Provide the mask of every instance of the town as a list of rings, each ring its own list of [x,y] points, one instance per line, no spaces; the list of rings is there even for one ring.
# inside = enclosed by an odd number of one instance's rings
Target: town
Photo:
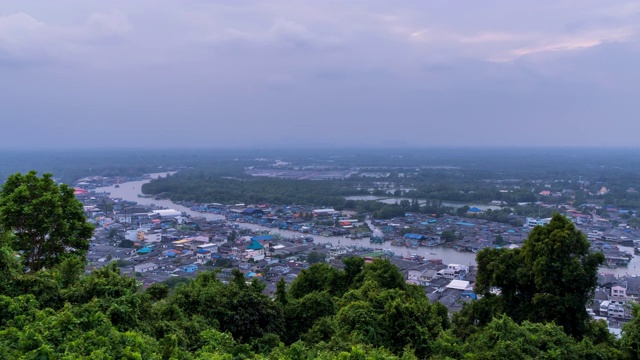
[[[76,197],[83,203],[87,217],[96,227],[88,255],[89,271],[115,261],[122,272],[134,277],[145,287],[158,282],[175,285],[203,271],[216,270],[219,278],[226,282],[234,269],[239,269],[249,281],[259,281],[265,284],[265,293],[273,297],[278,281],[292,282],[300,272],[319,262],[325,262],[337,268],[343,267],[342,258],[358,255],[368,261],[378,258],[388,259],[402,271],[407,282],[422,287],[430,300],[444,304],[452,312],[460,311],[464,303],[477,297],[473,290],[475,279],[475,253],[485,248],[520,247],[535,226],[547,224],[549,219],[511,215],[508,222],[496,222],[484,219],[480,208],[466,206],[452,214],[427,214],[406,212],[401,216],[377,220],[369,213],[305,206],[261,204],[182,203],[175,206],[188,205],[188,212],[152,205],[144,205],[130,199],[112,198],[110,193],[97,191],[97,185],[126,186],[128,180],[150,180],[149,175],[138,179],[92,177],[79,180],[75,190]],[[613,332],[632,316],[628,302],[640,301],[640,278],[635,274],[634,249],[639,246],[640,233],[626,222],[635,218],[633,211],[589,204],[589,208],[598,208],[598,212],[585,213],[568,204],[547,204],[538,201],[537,206],[563,212],[590,240],[593,251],[602,251],[606,259],[589,312],[593,317],[608,319]],[[451,253],[460,254],[462,261],[450,261]],[[544,198],[554,196],[544,189],[539,195]],[[502,205],[497,201],[490,206]],[[138,193],[139,199],[147,197]]]

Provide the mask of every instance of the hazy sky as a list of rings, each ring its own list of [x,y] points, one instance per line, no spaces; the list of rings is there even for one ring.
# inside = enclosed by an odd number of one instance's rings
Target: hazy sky
[[[590,0],[438,1],[332,1],[271,0],[267,1],[152,0],[64,1],[0,0],[0,148],[57,147],[119,147],[320,146],[324,145],[401,147],[406,146],[640,146],[640,1]]]

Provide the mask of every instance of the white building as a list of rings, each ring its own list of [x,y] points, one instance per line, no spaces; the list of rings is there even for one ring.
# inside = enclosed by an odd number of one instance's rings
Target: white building
[[[446,269],[441,269],[443,270],[438,271],[438,276],[439,275],[447,279],[462,279],[468,274],[469,268],[468,266],[459,264],[449,264]]]
[[[527,218],[525,224],[526,227],[531,228],[532,228],[539,225],[542,226],[543,226],[550,223],[551,219],[551,218],[540,219],[532,218]]]
[[[144,241],[151,243],[161,242],[162,238],[162,234],[160,233],[146,233],[144,236]]]
[[[182,216],[182,213],[180,211],[173,209],[165,209],[161,210],[154,210],[148,215],[151,216],[159,216],[163,219],[172,219],[179,216]]]
[[[134,242],[138,240],[138,230],[127,230],[125,233],[125,239],[132,241],[134,241]]]
[[[135,272],[139,272],[142,273],[150,271],[152,271],[158,268],[158,265],[154,263],[142,263],[144,264],[135,265],[134,268]]]

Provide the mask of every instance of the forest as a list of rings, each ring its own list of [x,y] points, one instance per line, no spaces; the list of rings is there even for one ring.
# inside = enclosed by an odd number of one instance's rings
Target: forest
[[[406,198],[432,202],[485,203],[492,201],[502,201],[513,209],[519,204],[540,201],[551,204],[573,203],[577,205],[592,202],[602,205],[612,205],[632,209],[640,209],[640,181],[640,164],[635,160],[620,162],[620,156],[627,158],[631,155],[621,150],[598,153],[586,150],[580,152],[548,153],[541,149],[529,151],[511,149],[503,152],[486,150],[479,150],[466,153],[454,149],[435,151],[410,151],[405,149],[397,152],[368,151],[364,152],[344,151],[341,156],[331,152],[300,152],[294,155],[274,152],[278,159],[285,159],[290,162],[277,170],[293,170],[310,168],[332,170],[355,170],[359,173],[382,172],[389,175],[382,179],[352,176],[339,180],[301,180],[255,177],[246,174],[244,170],[250,168],[270,168],[270,162],[262,158],[238,157],[233,159],[225,158],[199,163],[168,177],[157,179],[143,186],[143,192],[175,201],[201,202],[295,204],[353,210],[357,208],[373,211],[381,210],[382,205],[344,199],[349,196],[370,195],[401,199]],[[538,194],[544,189],[559,195],[543,197]],[[452,209],[437,209],[424,210],[431,213],[445,213]],[[609,190],[605,196],[594,195],[604,186]],[[388,207],[385,212],[390,213],[394,210]]]
[[[66,261],[53,268],[25,274],[10,250],[5,245],[0,253],[0,350],[5,358],[16,359],[363,359],[482,359],[505,358],[609,359],[636,358],[640,335],[640,322],[636,319],[627,324],[621,340],[615,339],[607,330],[604,322],[587,322],[581,332],[571,335],[554,322],[515,320],[504,312],[496,312],[485,302],[472,303],[450,319],[443,305],[430,303],[420,288],[406,284],[400,272],[385,259],[366,264],[361,258],[345,258],[343,271],[324,264],[316,264],[306,270],[288,287],[280,281],[274,300],[262,293],[263,285],[256,281],[248,283],[243,274],[237,270],[228,281],[219,280],[214,272],[203,273],[173,288],[168,284],[158,283],[143,290],[135,279],[121,274],[114,263],[84,276],[81,262]]]

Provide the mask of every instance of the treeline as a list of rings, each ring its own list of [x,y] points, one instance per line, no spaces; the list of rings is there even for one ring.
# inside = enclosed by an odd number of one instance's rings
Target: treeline
[[[466,183],[451,183],[445,182],[424,184],[420,184],[417,189],[406,194],[408,196],[423,199],[431,199],[466,203],[473,202],[478,202],[487,203],[494,200],[500,200],[510,205],[514,205],[520,202],[536,202],[536,195],[530,191],[530,189],[525,190],[519,189],[512,192],[501,192],[497,186],[481,182],[477,182],[467,179]]]
[[[346,201],[343,196],[369,193],[363,190],[357,191],[351,183],[331,180],[325,181],[292,180],[268,178],[257,178],[246,176],[241,176],[230,178],[191,171],[177,174],[155,180],[143,185],[142,190],[145,194],[163,195],[175,201],[213,202],[230,203],[262,203],[310,205],[343,206]]]
[[[586,313],[585,307],[595,285],[597,267],[603,260],[602,254],[589,252],[588,240],[567,220],[557,214],[548,226],[535,228],[521,249],[488,249],[478,254],[478,272],[475,292],[483,297],[470,302],[450,318],[445,305],[430,302],[422,288],[410,284],[389,260],[375,260],[369,264],[357,257],[343,259],[343,270],[321,262],[302,272],[288,287],[283,280],[278,282],[273,298],[264,294],[265,285],[258,280],[248,281],[238,269],[225,279],[215,272],[200,273],[194,280],[169,281],[141,288],[135,278],[122,275],[114,262],[85,276],[84,264],[80,257],[70,257],[47,269],[27,273],[9,246],[13,235],[6,232],[0,236],[0,353],[7,359],[398,359],[516,359],[539,358],[570,359],[636,359],[640,353],[640,307],[634,305],[634,319],[625,325],[620,340],[608,332],[605,321],[592,321]],[[497,287],[503,291],[499,296],[490,291]]]
[[[0,315],[0,350],[7,359],[352,359],[475,359],[508,358],[608,359],[634,358],[636,351],[634,339],[640,332],[640,325],[636,319],[626,327],[622,341],[618,341],[609,334],[604,323],[594,322],[589,332],[580,338],[569,336],[559,325],[526,321],[518,323],[505,314],[476,319],[478,311],[463,311],[450,321],[445,306],[430,303],[422,289],[407,284],[397,268],[387,261],[379,260],[367,265],[359,258],[345,259],[345,270],[338,270],[326,264],[317,264],[306,270],[286,290],[284,282],[280,282],[274,300],[262,294],[264,286],[256,281],[249,283],[237,270],[226,284],[212,272],[200,274],[193,280],[181,284],[173,291],[163,282],[142,290],[134,278],[121,275],[113,264],[87,275],[80,275],[82,268],[70,263],[34,274],[24,274],[11,253],[3,249],[0,253],[1,276]]]

